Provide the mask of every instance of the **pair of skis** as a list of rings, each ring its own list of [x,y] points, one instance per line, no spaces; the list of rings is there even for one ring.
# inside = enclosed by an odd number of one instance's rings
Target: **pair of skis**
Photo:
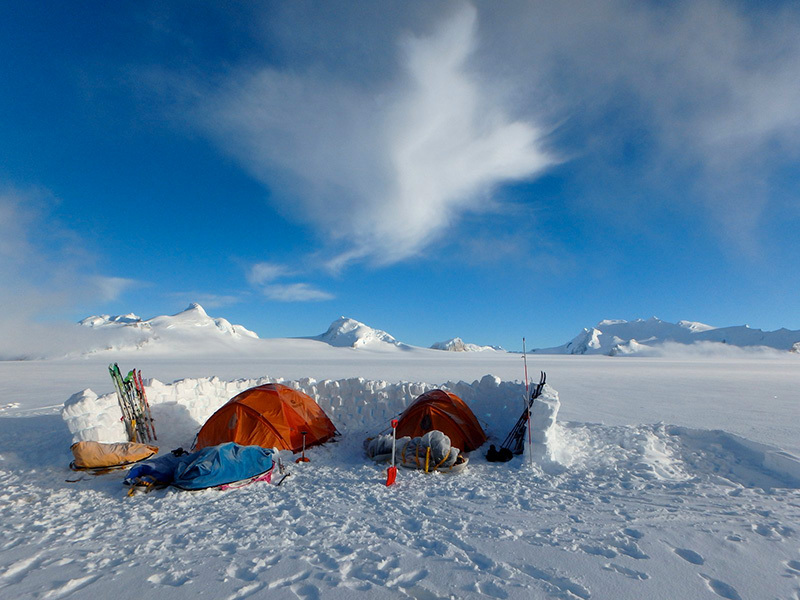
[[[525,434],[525,430],[528,429],[529,444],[531,439],[530,424],[530,416],[532,407],[534,402],[542,393],[546,380],[546,373],[541,370],[539,383],[532,390],[529,398],[526,398],[526,404],[524,409],[518,420],[502,444],[501,448],[509,449],[515,455],[522,454],[524,449]],[[527,394],[527,382],[526,384],[526,396]]]
[[[113,381],[122,414],[122,419],[130,442],[151,442],[157,440],[154,423],[146,395],[140,370],[133,369],[123,378],[117,363],[112,363],[109,367],[109,372]]]

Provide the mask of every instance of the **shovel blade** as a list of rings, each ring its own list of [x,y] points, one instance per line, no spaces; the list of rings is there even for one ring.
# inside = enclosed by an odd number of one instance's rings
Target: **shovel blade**
[[[397,466],[390,466],[387,471],[387,477],[386,486],[390,486],[395,483],[397,470]]]

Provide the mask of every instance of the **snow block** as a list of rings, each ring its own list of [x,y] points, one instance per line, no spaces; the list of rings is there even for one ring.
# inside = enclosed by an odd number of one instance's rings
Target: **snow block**
[[[503,381],[492,375],[486,375],[478,381],[435,384],[420,382],[403,382],[395,383],[357,378],[318,381],[312,378],[289,381],[279,378],[266,377],[225,381],[216,377],[178,380],[168,385],[152,378],[144,384],[155,421],[159,442],[164,447],[188,446],[199,428],[215,411],[235,395],[249,388],[268,383],[282,383],[299,390],[314,398],[341,432],[375,430],[384,428],[421,394],[436,388],[451,391],[463,399],[485,427],[501,436],[512,427],[523,405],[524,387],[519,381]],[[99,396],[91,390],[83,390],[66,401],[61,413],[75,442],[85,440],[108,442],[127,441],[116,394],[112,393]],[[541,423],[551,423],[557,413],[546,392],[543,406],[534,409],[540,411]],[[548,436],[543,430],[536,435],[543,440]],[[549,393],[558,395],[548,386]]]

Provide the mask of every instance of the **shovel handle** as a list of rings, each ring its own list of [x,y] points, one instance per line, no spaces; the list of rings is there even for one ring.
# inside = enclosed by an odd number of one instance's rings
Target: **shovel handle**
[[[392,461],[390,466],[387,471],[387,477],[386,486],[390,486],[395,483],[396,478],[397,468],[395,465],[396,434],[396,428],[398,424],[398,420],[394,418],[391,422],[392,430]]]

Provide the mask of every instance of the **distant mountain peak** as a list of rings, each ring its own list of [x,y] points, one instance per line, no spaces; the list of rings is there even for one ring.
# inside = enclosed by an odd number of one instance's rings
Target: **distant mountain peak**
[[[676,323],[680,326],[695,332],[703,331],[707,331],[715,329],[715,327],[698,322],[689,321],[685,320],[681,320]]]
[[[188,307],[182,313],[187,313],[192,312],[197,313],[200,315],[208,317],[208,315],[203,307],[199,303],[193,302],[188,305]]]
[[[465,343],[460,337],[456,337],[449,340],[435,343],[430,347],[431,349],[454,352],[470,352],[493,351],[504,351],[500,346],[480,346],[475,344]]]
[[[174,343],[184,348],[203,350],[205,342],[213,343],[218,342],[232,343],[245,338],[258,339],[257,334],[240,325],[233,325],[227,319],[210,317],[199,303],[192,302],[185,310],[173,315],[164,315],[145,320],[134,314],[111,316],[107,315],[91,316],[79,321],[80,325],[113,334],[100,349],[105,350],[132,350],[145,348],[166,347]]]
[[[84,318],[83,320],[79,321],[79,324],[88,327],[96,327],[110,324],[127,325],[138,323],[142,321],[141,317],[133,313],[129,313],[125,315],[96,315]]]
[[[333,321],[326,332],[311,338],[333,346],[354,348],[371,347],[386,345],[401,348],[409,348],[409,346],[398,341],[390,334],[382,330],[372,328],[357,320],[342,316]]]

